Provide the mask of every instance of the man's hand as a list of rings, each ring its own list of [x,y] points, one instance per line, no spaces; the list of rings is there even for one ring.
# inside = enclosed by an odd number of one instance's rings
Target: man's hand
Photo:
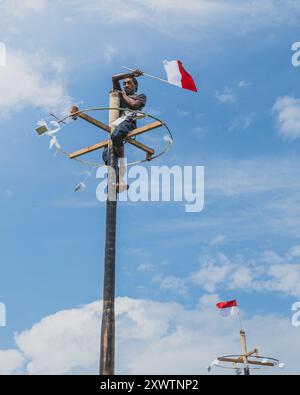
[[[132,72],[132,73],[134,77],[138,77],[143,75],[144,73],[140,70],[137,69]]]

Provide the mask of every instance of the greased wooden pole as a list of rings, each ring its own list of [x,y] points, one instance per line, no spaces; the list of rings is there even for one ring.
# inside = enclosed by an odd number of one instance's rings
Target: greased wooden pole
[[[102,322],[101,329],[100,362],[100,375],[114,375],[115,363],[115,271],[116,229],[117,202],[116,193],[116,176],[118,169],[118,159],[113,149],[110,137],[108,147],[108,195],[106,205],[106,225],[105,248],[104,271],[103,302]],[[119,93],[111,91],[109,97],[109,108],[119,108],[120,104]],[[116,120],[119,116],[119,110],[109,110],[109,124],[112,133],[114,129],[112,122]]]

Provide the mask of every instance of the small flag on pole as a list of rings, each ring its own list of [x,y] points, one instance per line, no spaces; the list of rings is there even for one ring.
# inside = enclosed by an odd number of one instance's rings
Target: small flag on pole
[[[166,60],[162,62],[167,75],[168,83],[176,85],[182,88],[197,92],[198,91],[196,86],[192,77],[184,68],[181,61],[177,60],[169,61]]]
[[[239,310],[238,309],[236,300],[232,300],[230,301],[220,302],[216,304],[216,306],[222,316],[228,316],[238,314]]]
[[[57,136],[53,136],[50,141],[49,148],[50,149],[52,149],[53,145],[54,146],[58,149],[60,149],[61,148],[56,137]]]
[[[81,182],[77,185],[76,186],[74,190],[74,192],[78,192],[87,187],[86,186],[83,182]]]

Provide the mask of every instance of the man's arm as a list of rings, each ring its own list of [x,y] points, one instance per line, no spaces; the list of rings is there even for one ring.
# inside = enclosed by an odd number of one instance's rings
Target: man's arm
[[[120,85],[119,81],[126,78],[137,77],[143,75],[143,72],[139,70],[134,70],[134,71],[130,73],[126,73],[118,74],[112,76],[113,88],[113,90],[117,90],[120,91],[122,90]]]

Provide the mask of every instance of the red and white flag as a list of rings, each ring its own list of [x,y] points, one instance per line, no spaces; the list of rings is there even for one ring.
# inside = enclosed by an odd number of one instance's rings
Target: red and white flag
[[[222,316],[228,316],[236,314],[238,314],[239,310],[238,309],[236,300],[232,300],[230,301],[220,302],[216,304],[216,306]]]
[[[170,61],[165,60],[163,63],[167,76],[168,82],[172,84],[176,85],[182,88],[190,90],[197,92],[197,88],[192,77],[184,68],[181,61],[180,60],[176,60]]]

